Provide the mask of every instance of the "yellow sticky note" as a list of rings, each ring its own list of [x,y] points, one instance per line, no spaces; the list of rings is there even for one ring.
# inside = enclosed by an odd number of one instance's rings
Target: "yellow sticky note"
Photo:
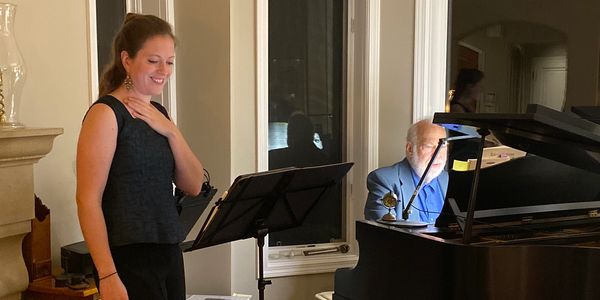
[[[454,160],[453,163],[452,170],[457,171],[468,171],[469,169],[469,163],[466,161]]]

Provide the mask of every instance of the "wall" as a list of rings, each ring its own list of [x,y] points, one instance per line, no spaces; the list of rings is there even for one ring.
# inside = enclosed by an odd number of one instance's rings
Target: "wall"
[[[379,166],[389,165],[401,160],[405,155],[405,149],[406,133],[412,121],[414,44],[415,1],[381,0],[380,68],[380,83],[379,160]]]
[[[213,185],[219,189],[219,195],[229,186],[231,177],[231,154],[232,150],[231,123],[230,65],[230,28],[229,1],[176,1],[175,6],[176,22],[175,26],[178,39],[177,62],[178,125],[195,153],[210,173]],[[186,279],[188,293],[203,294],[216,294],[227,295],[230,291],[231,271],[231,245],[226,244],[185,253]],[[191,232],[190,240],[197,232],[197,228]]]
[[[10,0],[9,2],[17,5],[15,24],[15,34],[27,67],[27,77],[23,91],[20,115],[21,120],[27,127],[64,127],[64,134],[55,139],[53,150],[34,167],[35,192],[51,212],[51,230],[52,260],[54,265],[60,265],[60,246],[80,241],[82,237],[77,218],[75,198],[75,168],[76,146],[81,120],[90,102],[88,75],[89,70],[87,54],[86,1],[76,0],[52,1],[38,1]]]
[[[235,1],[230,1],[230,22],[231,30],[230,35],[231,47],[230,60],[231,83],[229,87],[231,94],[232,105],[230,114],[236,117],[231,117],[231,142],[233,151],[231,157],[231,174],[230,183],[234,180],[236,175],[257,172],[256,149],[256,44],[255,34],[256,30],[255,11],[255,1]],[[247,239],[243,241],[237,241],[231,244],[231,291],[241,293],[253,295],[253,298],[258,298],[256,275],[256,244],[255,239]],[[266,290],[268,295],[277,295],[279,286],[268,286]]]
[[[564,0],[549,1],[539,0],[522,1],[518,0],[496,1],[454,0],[453,10],[462,17],[452,19],[453,39],[460,39],[468,33],[485,26],[503,21],[524,21],[541,24],[555,29],[565,33],[567,38],[567,67],[568,71],[566,101],[566,108],[577,105],[598,105],[597,97],[599,80],[600,24],[598,16],[600,12],[600,2],[593,0],[583,0],[575,2]]]

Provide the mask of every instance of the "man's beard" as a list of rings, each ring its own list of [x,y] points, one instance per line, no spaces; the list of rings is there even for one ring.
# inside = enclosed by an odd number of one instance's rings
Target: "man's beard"
[[[423,175],[427,166],[428,161],[422,162],[424,163],[419,163],[418,158],[414,155],[407,158],[412,168],[418,177],[421,178]],[[443,164],[438,166],[432,165],[428,173],[425,177],[424,184],[427,184],[440,175],[443,170],[444,166]]]

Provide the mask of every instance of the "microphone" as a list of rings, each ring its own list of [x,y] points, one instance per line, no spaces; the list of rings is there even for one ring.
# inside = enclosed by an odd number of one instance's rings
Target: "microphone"
[[[398,198],[394,192],[390,191],[383,196],[382,201],[383,205],[388,209],[388,213],[384,215],[381,219],[377,220],[377,222],[388,225],[392,225],[398,227],[424,227],[428,225],[428,223],[421,222],[415,221],[407,221],[408,217],[404,219],[398,219],[393,215],[391,214],[391,210],[395,208],[398,204]],[[402,211],[409,211],[409,207],[404,207],[404,201],[402,198]]]
[[[394,210],[398,203],[398,198],[394,192],[390,191],[383,196],[382,201],[383,205],[388,209],[388,213],[387,213],[383,216],[381,220],[383,221],[390,222],[396,221],[396,218],[391,212],[393,208]],[[404,208],[404,204],[402,207]]]

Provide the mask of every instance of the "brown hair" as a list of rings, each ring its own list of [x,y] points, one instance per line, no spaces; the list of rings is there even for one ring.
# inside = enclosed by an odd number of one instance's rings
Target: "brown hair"
[[[106,66],[101,77],[99,85],[99,97],[104,96],[118,88],[122,84],[126,77],[126,72],[121,60],[120,52],[126,51],[133,59],[148,39],[158,35],[169,35],[174,41],[176,40],[171,27],[168,23],[160,18],[153,15],[144,15],[132,13],[128,13],[119,31],[114,38],[112,48],[112,62]]]
[[[454,85],[454,92],[451,100],[460,99],[464,92],[467,88],[476,84],[484,78],[484,73],[477,69],[473,69],[463,68],[459,70],[456,81]]]

